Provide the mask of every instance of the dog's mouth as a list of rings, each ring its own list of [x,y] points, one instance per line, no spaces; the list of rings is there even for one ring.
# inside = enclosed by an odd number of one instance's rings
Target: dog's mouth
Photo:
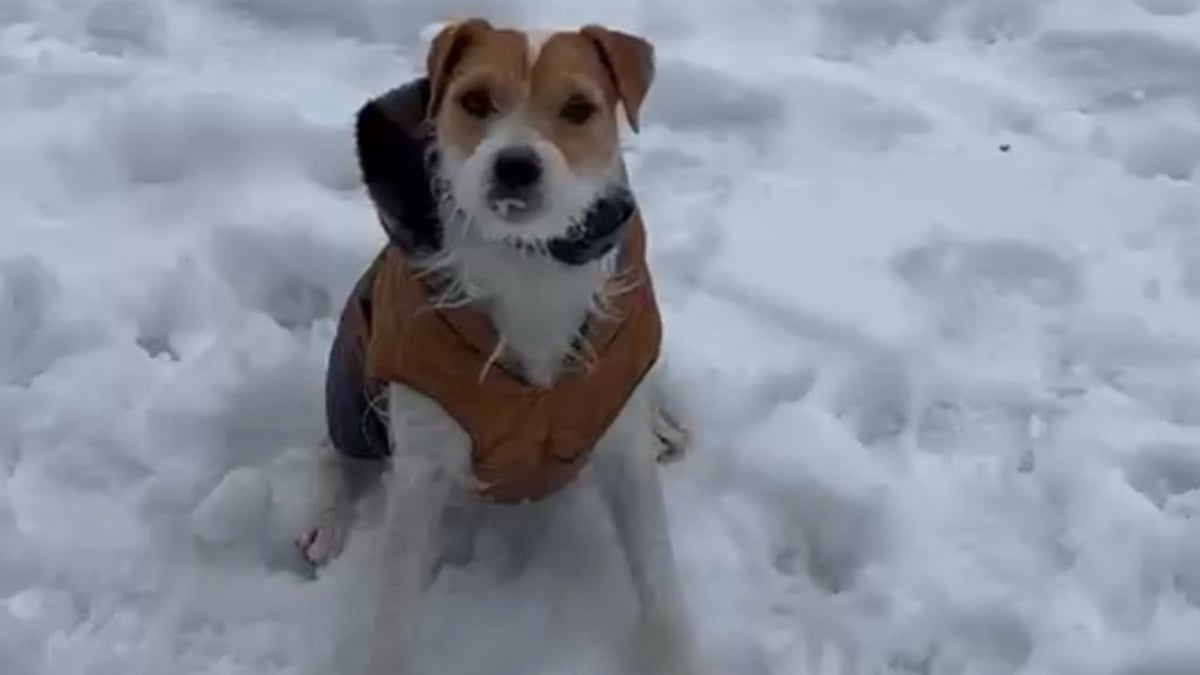
[[[542,214],[543,206],[541,197],[535,193],[516,195],[512,194],[500,195],[493,193],[486,203],[489,210],[502,224],[493,234],[493,240],[512,250],[528,254],[545,254],[553,236],[531,225]]]
[[[504,221],[516,225],[524,224],[533,219],[539,214],[543,206],[541,197],[535,193],[523,194],[494,194],[488,200],[487,205],[490,211]]]
[[[496,215],[498,221],[482,227],[471,229],[487,243],[527,255],[546,256],[566,265],[581,265],[605,255],[617,245],[622,235],[623,227],[635,209],[634,202],[627,188],[617,188],[611,190],[594,202],[584,215],[573,221],[561,232],[558,227],[549,232],[535,223],[541,205],[540,201],[532,203],[525,196],[491,194],[483,206]]]

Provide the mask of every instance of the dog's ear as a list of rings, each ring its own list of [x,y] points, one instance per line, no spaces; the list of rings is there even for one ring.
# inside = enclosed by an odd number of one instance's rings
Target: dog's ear
[[[471,43],[494,29],[485,19],[473,18],[451,23],[442,28],[434,38],[429,49],[426,62],[427,76],[431,84],[431,90],[426,115],[431,118],[435,115],[441,103],[450,80],[450,76]]]
[[[639,128],[639,112],[653,81],[655,73],[655,54],[653,46],[646,40],[637,36],[596,25],[588,25],[579,31],[597,47],[600,57],[611,77],[631,128],[636,132]]]

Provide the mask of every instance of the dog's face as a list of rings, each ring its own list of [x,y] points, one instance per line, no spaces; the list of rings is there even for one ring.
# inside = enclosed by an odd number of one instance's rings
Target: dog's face
[[[595,26],[538,35],[521,31],[495,28],[479,18],[446,26],[434,40],[428,55],[430,94],[429,113],[441,159],[439,170],[457,205],[486,239],[541,242],[563,236],[609,186],[621,179],[617,108],[620,103],[632,128],[637,131],[637,113],[653,79],[653,47],[642,38]]]

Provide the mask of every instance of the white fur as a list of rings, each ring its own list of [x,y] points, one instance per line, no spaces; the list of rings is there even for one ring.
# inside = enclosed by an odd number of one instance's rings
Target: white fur
[[[612,274],[615,260],[612,255],[585,265],[568,268],[542,255],[521,251],[493,243],[473,241],[458,246],[447,264],[452,265],[459,286],[473,302],[486,304],[500,340],[499,347],[511,358],[530,382],[544,386],[552,383],[584,322],[603,293],[604,286]]]
[[[457,208],[469,216],[470,224],[481,237],[494,241],[512,239],[533,243],[565,235],[595,200],[619,175],[619,156],[614,155],[613,161],[589,176],[574,172],[556,145],[544,138],[526,122],[524,108],[519,107],[491,122],[484,138],[469,155],[450,145],[439,146],[442,159],[439,171]],[[496,154],[507,147],[526,146],[532,148],[541,161],[543,172],[540,191],[543,201],[542,210],[533,218],[523,223],[510,223],[489,209],[487,192]]]
[[[550,38],[557,32],[561,32],[564,29],[530,29],[525,32],[528,48],[528,63],[532,64],[536,63],[543,47]]]
[[[377,604],[368,640],[368,675],[406,675],[409,671],[407,654],[414,624],[418,621],[422,592],[430,580],[437,550],[438,526],[444,509],[455,492],[455,481],[469,477],[470,438],[434,401],[402,385],[391,385],[389,389],[388,419],[393,456],[390,476],[387,485],[387,503],[383,525],[379,535],[379,568],[375,571]]]

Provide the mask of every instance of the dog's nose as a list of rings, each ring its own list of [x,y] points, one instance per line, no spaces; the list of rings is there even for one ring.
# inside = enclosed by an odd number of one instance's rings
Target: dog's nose
[[[531,187],[541,178],[542,170],[540,159],[532,148],[522,146],[503,149],[498,153],[494,163],[493,171],[495,180],[498,185],[508,189],[523,189]]]

